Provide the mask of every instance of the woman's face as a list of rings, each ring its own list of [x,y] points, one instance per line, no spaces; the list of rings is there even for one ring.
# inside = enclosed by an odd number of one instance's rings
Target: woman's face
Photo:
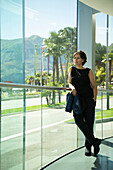
[[[81,65],[82,67],[82,62],[84,61],[80,56],[79,54],[76,54],[73,59],[73,61],[75,65],[80,67]]]

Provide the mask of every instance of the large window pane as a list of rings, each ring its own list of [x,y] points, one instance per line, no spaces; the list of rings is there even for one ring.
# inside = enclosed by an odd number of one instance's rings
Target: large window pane
[[[15,0],[2,0],[0,1],[1,13],[1,27],[0,31],[1,38],[0,36],[1,53],[0,51],[1,68],[0,73],[1,79],[0,81],[4,82],[17,83],[24,83],[23,68],[23,27],[22,20],[23,22],[22,16],[23,18],[22,9],[22,1],[18,0],[14,1]],[[25,145],[23,141],[24,136],[23,133],[24,126],[23,107],[23,89],[6,88],[2,88],[0,92],[1,98],[1,114],[0,112],[1,120],[0,124],[1,128],[1,168],[2,170],[7,169],[20,169],[20,170],[24,168],[24,150],[23,150]]]
[[[113,39],[112,35],[113,29],[113,18],[112,16],[108,16],[107,18],[107,15],[102,13],[97,13],[96,16],[96,49],[95,53],[96,57],[96,80],[98,87],[98,88],[102,88],[106,90],[107,87],[110,91],[111,90],[113,89],[112,79],[113,79],[112,71],[113,65],[112,59],[113,61]],[[112,99],[112,93],[106,92],[100,92],[97,97],[97,101],[96,118],[96,131],[97,135],[103,137],[101,138],[109,137],[110,135],[110,128],[112,129],[111,123],[112,119],[112,103],[111,105]],[[106,70],[106,63],[108,59],[108,65]],[[107,52],[108,50],[108,55],[106,58]],[[108,25],[108,30],[107,28]],[[107,47],[108,44],[108,49]]]
[[[26,92],[26,137],[25,141],[26,145],[25,157],[26,157],[25,169],[28,170],[39,169],[41,166],[41,155],[42,157],[41,150],[41,135],[42,131],[41,122],[42,118],[41,117],[41,94],[40,90],[32,89],[28,88]]]
[[[62,91],[56,91],[51,90],[47,91],[48,90],[43,90],[42,93],[43,97],[42,98],[43,107],[42,114],[42,166],[46,165],[47,164],[61,156],[77,148],[77,127],[74,122],[73,119],[73,113],[71,113],[65,112],[65,106],[66,92]],[[54,100],[55,102],[57,104],[54,104]],[[49,101],[48,105],[47,102],[47,101]],[[48,100],[44,100],[47,99],[48,97]],[[50,104],[53,103],[52,105]],[[45,103],[46,101],[46,105]]]
[[[108,33],[109,37],[108,38],[109,42],[108,40],[109,46],[108,50],[109,64],[109,80],[110,86],[109,84],[109,89],[113,89],[113,16],[109,16],[109,35]]]
[[[23,43],[22,34],[22,1],[18,0],[15,1],[1,0],[1,81],[5,81],[16,83],[23,83],[23,68],[22,47]]]
[[[24,160],[25,144],[23,138],[24,140],[25,136],[23,132],[24,127],[25,127],[23,108],[23,91],[22,89],[6,88],[2,88],[1,109],[1,151],[1,170],[9,169],[14,170],[12,169],[17,169],[22,170],[24,166]],[[15,95],[15,99],[14,97]]]
[[[103,138],[106,138],[112,136],[113,128],[113,100],[112,102],[113,98],[113,92],[109,93],[106,92],[105,94],[104,92],[103,107]],[[109,109],[107,103],[108,101],[109,99]],[[108,95],[109,94],[109,98],[107,97]]]
[[[26,65],[25,69],[26,73],[26,83],[33,84],[55,86],[54,85],[64,86],[68,85],[68,80],[67,82],[68,74],[68,69],[69,67],[72,63],[72,56],[76,49],[76,15],[77,1],[75,0],[68,1],[68,0],[63,1],[57,0],[58,1],[44,0],[40,1],[34,0],[31,3],[31,0],[26,0],[25,3],[25,35],[26,39],[25,43],[26,61]]]
[[[4,82],[23,83],[24,83],[23,76],[23,51],[22,53],[23,45],[23,41],[22,37],[23,33],[22,27],[22,0],[11,0],[13,1],[5,0],[1,0],[1,41],[1,81]]]
[[[105,75],[106,69],[105,65],[106,59],[105,61],[106,51],[106,34],[107,34],[106,32],[107,28],[106,30],[107,24],[107,15],[103,13],[97,13],[96,16],[96,38],[95,53],[96,63],[95,63],[96,65],[95,70],[96,68],[95,72],[96,70],[96,82],[98,87],[106,87],[106,85],[105,80],[106,82]]]
[[[104,96],[102,95],[104,94],[98,91],[96,105],[95,114],[95,118],[96,122],[95,120],[95,126],[96,136],[100,138],[102,138],[103,134],[103,126],[102,122],[103,112],[103,98]]]

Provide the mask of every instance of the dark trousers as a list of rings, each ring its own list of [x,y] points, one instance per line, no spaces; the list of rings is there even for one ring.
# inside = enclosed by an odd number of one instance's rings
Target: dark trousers
[[[86,104],[85,111],[80,115],[72,115],[74,116],[75,122],[79,128],[83,133],[84,134],[86,139],[85,140],[85,145],[88,150],[90,150],[92,145],[94,145],[95,141],[95,139],[93,129],[95,114],[95,106],[96,102],[91,98],[85,98],[85,106]]]

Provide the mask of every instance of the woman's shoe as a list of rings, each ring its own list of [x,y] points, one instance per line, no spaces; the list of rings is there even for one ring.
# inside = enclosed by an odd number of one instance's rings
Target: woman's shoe
[[[101,144],[101,139],[95,138],[96,142],[95,140],[94,149],[94,156],[97,156],[98,152],[99,154],[100,149],[99,145]]]
[[[91,156],[91,150],[88,150],[86,147],[85,152],[85,156]]]

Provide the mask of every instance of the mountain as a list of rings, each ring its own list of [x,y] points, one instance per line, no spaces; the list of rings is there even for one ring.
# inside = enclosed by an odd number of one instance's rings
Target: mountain
[[[26,77],[30,75],[34,75],[34,71],[35,59],[35,45],[37,45],[37,72],[40,72],[41,70],[41,48],[43,43],[43,39],[45,39],[38,36],[34,35],[30,37],[25,39],[25,71]],[[45,57],[43,57],[43,71],[46,71],[47,69],[47,58]],[[51,57],[49,65],[49,69],[52,70],[52,57]]]
[[[10,81],[16,83],[23,83],[24,81],[24,75],[23,77],[24,70],[23,72],[24,64],[24,60],[25,58],[25,77],[34,75],[35,57],[35,45],[37,45],[37,72],[41,72],[41,49],[43,42],[44,38],[40,37],[36,35],[33,35],[25,39],[25,56],[24,58],[23,48],[23,41],[22,39],[4,40],[2,38],[1,43],[1,80],[2,82],[6,81]],[[47,69],[47,58],[45,57],[43,57],[43,71],[46,71]],[[49,71],[53,70],[52,69],[53,60],[52,56],[50,56],[49,61]],[[64,57],[62,57],[62,62],[66,62],[64,60]]]
[[[23,81],[23,74],[22,69],[23,67],[21,63],[22,63],[22,39],[16,39],[14,40],[1,40],[1,81],[11,81],[17,83],[22,83]]]
[[[22,39],[15,39],[13,40],[1,40],[1,81],[11,81],[15,83],[23,83],[23,67],[24,69],[23,62],[24,64],[23,58],[24,60],[23,53],[23,43]],[[37,45],[37,72],[40,72],[41,68],[41,49],[43,41],[44,38],[35,35],[32,36],[25,39],[25,77],[29,76],[30,75],[34,75],[35,56],[35,45]],[[43,70],[46,71],[47,69],[47,60],[44,56],[43,61]],[[52,55],[50,58],[49,69],[52,70]]]
[[[23,83],[24,81],[23,71],[24,65],[23,66],[24,60],[25,57],[25,77],[29,76],[34,75],[35,56],[35,45],[37,45],[37,72],[40,72],[41,70],[41,49],[43,42],[44,38],[40,37],[37,35],[33,35],[25,39],[25,56],[24,58],[23,47],[23,41],[20,37],[20,39],[6,40],[1,39],[1,80],[2,82],[6,81],[10,81],[16,83]],[[45,57],[43,57],[43,71],[46,71],[47,69],[47,58]],[[52,66],[53,60],[52,56],[50,56],[49,63],[49,71],[53,70],[52,69]],[[113,53],[113,43],[109,46],[108,50]],[[64,58],[62,55],[62,63],[65,63]]]

